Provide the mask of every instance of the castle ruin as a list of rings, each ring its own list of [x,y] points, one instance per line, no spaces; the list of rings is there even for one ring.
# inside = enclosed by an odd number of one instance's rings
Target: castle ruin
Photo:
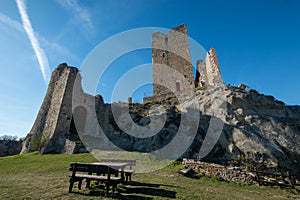
[[[84,92],[81,86],[81,79],[80,74],[77,68],[71,67],[64,63],[59,65],[52,74],[47,91],[47,92],[32,128],[24,140],[21,153],[39,150],[42,153],[71,153],[86,152],[85,148],[78,135],[84,135],[88,137],[98,137],[100,133],[99,127],[95,127],[95,120],[102,127],[102,131],[106,134],[117,132],[117,134],[110,135],[110,140],[116,141],[121,140],[136,141],[132,144],[121,143],[118,145],[126,145],[125,149],[148,151],[163,145],[168,141],[162,141],[160,137],[152,138],[146,141],[133,138],[120,131],[114,121],[111,111],[111,105],[104,103],[100,95],[93,96]],[[203,88],[210,86],[223,85],[215,49],[210,49],[207,53],[205,61],[199,60],[197,63],[197,70],[195,79],[192,66],[188,37],[186,24],[174,28],[167,34],[157,33],[153,33],[152,38],[153,82],[153,96],[144,98],[144,103],[154,100],[160,96],[160,98],[171,91],[181,92],[185,90],[199,88]],[[163,72],[165,65],[180,73],[188,83],[188,87],[184,87],[174,74],[167,74]],[[72,101],[74,94],[74,90],[77,94],[76,99]],[[163,86],[167,81],[169,88]],[[79,121],[76,126],[74,121]],[[139,143],[148,144],[143,146]]]
[[[215,48],[211,48],[206,54],[205,60],[197,60],[196,67],[196,76],[194,77],[192,61],[191,60],[190,49],[186,24],[184,24],[173,28],[166,34],[158,32],[152,34],[152,66],[153,88],[153,96],[144,98],[144,103],[153,101],[158,97],[163,96],[168,93],[176,91],[179,92],[190,89],[203,89],[208,86],[217,86],[224,85],[221,75],[217,57]],[[183,85],[176,74],[166,70],[166,68],[171,68],[183,75],[186,82],[188,82],[188,87]],[[168,85],[168,88],[164,87]]]
[[[194,86],[194,79],[191,60],[190,53],[187,31],[186,25],[182,25],[172,29],[167,35],[163,34],[159,32],[153,33],[152,38],[152,64],[153,90],[154,96],[164,93],[166,90],[166,88],[162,86],[164,81],[167,82],[174,82],[171,85],[175,91],[179,91],[183,88],[180,87],[180,82],[176,76],[176,74],[169,74],[166,77],[164,71],[165,67],[170,67],[174,69],[184,76],[186,80],[190,83],[191,88],[195,87]]]

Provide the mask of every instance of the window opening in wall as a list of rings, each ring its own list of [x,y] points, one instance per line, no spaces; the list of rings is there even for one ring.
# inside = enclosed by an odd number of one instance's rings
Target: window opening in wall
[[[72,118],[70,127],[69,132],[71,134],[75,134],[77,135],[79,133],[83,134],[84,132],[86,121],[87,115],[87,111],[84,107],[80,106],[76,107],[73,113],[73,117]]]

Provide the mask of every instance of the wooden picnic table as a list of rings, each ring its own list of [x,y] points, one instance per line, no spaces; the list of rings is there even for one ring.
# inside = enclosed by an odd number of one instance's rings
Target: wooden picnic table
[[[119,171],[121,174],[121,178],[123,183],[125,179],[125,173],[124,175],[125,167],[129,164],[125,162],[93,162],[95,163],[91,163],[91,165],[95,165],[95,166],[99,165],[103,165],[108,166],[114,169]]]
[[[86,188],[90,188],[90,181],[95,180],[100,182],[104,182],[106,186],[106,195],[108,195],[110,185],[114,186],[112,187],[113,193],[117,187],[118,184],[124,182],[125,178],[124,173],[124,169],[127,165],[127,163],[103,162],[96,162],[94,163],[71,163],[70,166],[70,171],[72,171],[72,175],[70,177],[70,181],[69,192],[71,192],[73,187],[74,182],[78,182],[78,189],[81,189],[81,185],[83,180],[85,179],[86,181]],[[119,173],[121,173],[121,177],[117,177]],[[82,172],[89,173],[87,174],[83,174]]]
[[[127,164],[125,169],[122,169],[124,172],[126,178],[126,182],[131,181],[132,177],[132,175],[134,172],[135,171],[134,168],[136,165],[136,160],[120,159],[111,159],[103,158],[105,159],[101,159],[100,162],[105,163],[125,163]]]

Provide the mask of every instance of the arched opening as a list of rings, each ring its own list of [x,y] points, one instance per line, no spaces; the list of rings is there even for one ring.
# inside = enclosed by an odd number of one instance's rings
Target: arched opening
[[[85,129],[86,120],[87,116],[87,110],[83,106],[79,106],[74,109],[74,110],[72,118],[69,132],[71,133],[69,134],[74,134],[78,135],[78,133],[81,134],[83,134]]]

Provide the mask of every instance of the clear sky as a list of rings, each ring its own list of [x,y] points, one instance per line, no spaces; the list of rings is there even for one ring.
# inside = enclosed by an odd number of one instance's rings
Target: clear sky
[[[207,50],[211,47],[216,47],[222,75],[225,83],[234,85],[244,83],[264,94],[271,95],[289,105],[300,105],[300,95],[299,91],[300,79],[300,1],[296,0],[253,0],[243,1],[189,0],[92,0],[45,0],[41,1],[33,0],[0,0],[0,64],[1,68],[0,77],[0,136],[5,134],[23,137],[28,133],[35,119],[46,92],[49,76],[58,64],[65,62],[72,66],[80,67],[82,62],[93,48],[101,42],[117,33],[130,29],[142,27],[157,27],[170,28],[185,23],[188,27],[189,36],[196,40]],[[151,50],[146,50],[127,57],[122,57],[114,63],[110,73],[117,76],[107,77],[98,87],[97,91],[108,102],[113,83],[119,77],[120,73],[136,65],[151,62]],[[137,96],[133,101],[140,101]],[[149,86],[146,90],[152,90]]]

